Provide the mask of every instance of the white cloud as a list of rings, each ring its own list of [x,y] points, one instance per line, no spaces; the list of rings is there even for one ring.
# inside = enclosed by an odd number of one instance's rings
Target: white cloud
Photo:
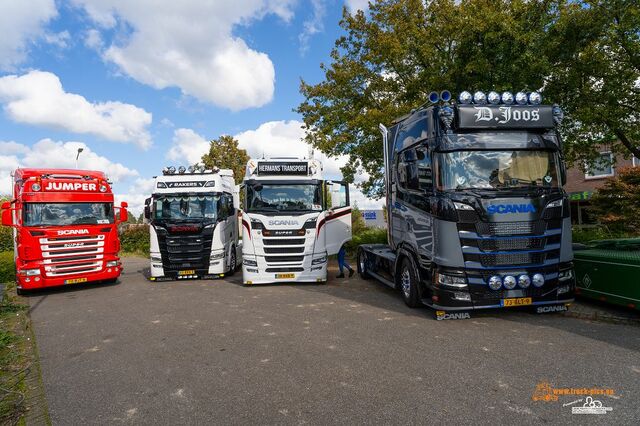
[[[181,128],[174,130],[173,145],[166,155],[167,159],[177,162],[179,164],[192,165],[200,162],[202,157],[209,149],[209,142],[202,136],[190,129]]]
[[[268,56],[249,47],[244,40],[233,34],[236,26],[247,26],[269,14],[275,14],[285,21],[292,19],[291,6],[296,0],[236,0],[232,2],[216,0],[139,0],[72,0],[76,5],[84,9],[100,30],[116,30],[116,36],[110,45],[98,48],[104,59],[117,65],[120,71],[140,82],[158,89],[177,86],[183,93],[213,104],[233,110],[263,106],[273,98],[275,75],[274,67]]]
[[[48,43],[63,49],[68,47],[68,44],[71,37],[69,32],[67,30],[57,33],[48,33],[44,35],[44,40]]]
[[[11,181],[10,174],[18,167],[59,168],[75,168],[75,160],[78,148],[83,149],[78,161],[78,169],[102,170],[115,183],[140,175],[137,171],[128,168],[120,163],[116,163],[94,152],[85,144],[81,142],[68,142],[54,141],[50,139],[42,139],[31,147],[13,142],[0,142],[0,150],[8,146],[9,152],[2,150],[3,154],[13,153],[13,155],[0,155],[0,194],[11,193]]]
[[[121,193],[115,194],[115,202],[119,205],[122,201],[126,201],[128,204],[128,210],[137,217],[144,211],[144,200],[151,195],[153,189],[155,178],[137,178],[129,188],[127,193]]]
[[[97,103],[90,102],[81,95],[65,92],[59,79],[55,74],[41,71],[32,71],[21,76],[11,75],[0,78],[0,102],[4,102],[4,111],[13,121],[34,125],[52,127],[79,134],[92,134],[112,141],[133,143],[142,148],[148,148],[151,144],[151,138],[147,128],[152,122],[152,115],[143,109],[130,104],[112,101]]]
[[[0,70],[12,70],[18,65],[25,60],[30,45],[38,41],[41,37],[46,36],[45,27],[50,20],[57,16],[57,13],[54,0],[39,0],[19,1],[5,0],[0,2],[0,28],[2,32],[0,39]]]
[[[353,13],[357,12],[359,10],[367,11],[368,9],[368,5],[370,0],[345,0],[345,4],[350,12]]]
[[[326,7],[325,0],[311,0],[313,12],[312,17],[303,23],[303,31],[299,34],[300,50],[303,55],[309,50],[309,43],[312,36],[325,30],[323,20],[326,14]]]
[[[99,31],[95,29],[90,29],[85,33],[84,42],[85,46],[91,49],[99,50],[103,48],[103,43],[101,35]]]

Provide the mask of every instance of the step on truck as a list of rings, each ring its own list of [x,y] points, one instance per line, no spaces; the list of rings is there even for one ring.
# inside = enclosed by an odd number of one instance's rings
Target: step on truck
[[[235,184],[232,170],[224,169],[205,170],[203,166],[178,167],[171,166],[163,169],[162,175],[155,177],[153,195],[145,200],[144,216],[149,225],[150,237],[150,269],[149,280],[154,281],[173,280],[178,279],[219,278],[236,271],[241,251],[239,240],[238,207],[238,190]]]
[[[244,201],[242,216],[243,248],[243,283],[247,285],[280,282],[311,282],[326,283],[328,256],[338,253],[340,247],[351,239],[351,208],[349,204],[349,185],[341,181],[323,180],[321,161],[313,159],[285,158],[267,159],[252,159],[248,162],[243,183]]]
[[[101,282],[115,282],[123,271],[118,253],[120,248],[117,225],[127,221],[127,203],[123,202],[119,207],[114,207],[114,198],[110,183],[104,173],[98,171],[54,169],[18,168],[12,175],[12,200],[2,203],[2,224],[13,228],[17,288],[20,295],[30,290],[71,284]]]
[[[462,92],[455,103],[448,91],[431,94],[429,103],[394,121],[389,128],[380,124],[383,139],[386,199],[388,215],[388,245],[362,245],[358,251],[358,270],[363,277],[372,277],[399,290],[406,304],[411,307],[425,305],[435,309],[437,319],[467,318],[471,310],[523,306],[543,307],[552,305],[563,311],[573,299],[575,284],[572,260],[570,210],[567,196],[562,187],[566,178],[561,148],[562,144],[557,129],[564,113],[557,105],[541,105],[541,94],[535,93]]]

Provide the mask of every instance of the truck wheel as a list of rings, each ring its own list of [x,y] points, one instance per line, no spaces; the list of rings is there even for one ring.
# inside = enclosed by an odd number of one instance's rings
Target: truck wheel
[[[21,296],[25,296],[29,294],[28,291],[24,290],[25,289],[16,288],[16,291],[17,295]]]
[[[236,271],[237,267],[236,250],[236,248],[232,247],[231,258],[230,256],[229,265],[229,270],[228,274],[229,276],[233,275]]]
[[[404,258],[400,270],[398,277],[398,282],[401,292],[405,304],[411,308],[416,308],[422,305],[419,298],[418,289],[418,277],[412,263],[408,258]]]
[[[357,262],[358,271],[360,275],[363,279],[369,279],[370,277],[369,272],[368,274],[367,267],[366,256],[364,252],[364,250],[360,249],[358,251],[357,260],[358,264]]]

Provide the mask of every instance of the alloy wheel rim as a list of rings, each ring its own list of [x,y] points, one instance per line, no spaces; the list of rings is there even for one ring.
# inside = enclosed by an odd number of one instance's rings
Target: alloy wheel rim
[[[360,271],[363,272],[365,271],[365,264],[364,257],[361,253],[359,257]]]
[[[405,296],[408,298],[410,297],[411,285],[411,281],[410,272],[408,268],[405,268],[401,276],[401,284],[402,290]]]

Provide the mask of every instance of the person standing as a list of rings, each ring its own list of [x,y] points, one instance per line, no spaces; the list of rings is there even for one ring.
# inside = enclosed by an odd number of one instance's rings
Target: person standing
[[[338,278],[343,278],[345,277],[344,272],[344,268],[347,268],[349,271],[349,278],[353,276],[354,272],[354,270],[346,261],[346,250],[344,244],[340,249],[337,255],[338,260],[338,264],[340,273],[335,277]]]

